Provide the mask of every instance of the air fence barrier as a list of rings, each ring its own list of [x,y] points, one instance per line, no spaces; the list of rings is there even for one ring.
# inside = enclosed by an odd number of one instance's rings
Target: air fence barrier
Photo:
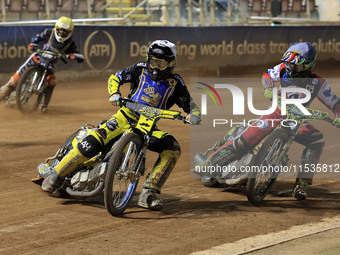
[[[340,26],[285,26],[279,27],[257,26],[247,27],[243,26],[229,27],[161,27],[76,25],[72,37],[85,57],[85,62],[80,65],[71,61],[68,65],[58,64],[58,70],[70,70],[82,72],[92,70],[100,71],[113,70],[118,70],[138,61],[144,61],[146,57],[147,47],[155,39],[167,39],[177,44],[178,60],[177,69],[216,69],[230,66],[242,68],[259,65],[264,66],[278,63],[283,53],[292,43],[300,41],[309,41],[316,49],[318,53],[318,61],[340,61]],[[25,60],[30,54],[27,48],[32,36],[50,26],[34,25],[36,26],[0,26],[0,64],[2,73],[9,73],[15,71]]]

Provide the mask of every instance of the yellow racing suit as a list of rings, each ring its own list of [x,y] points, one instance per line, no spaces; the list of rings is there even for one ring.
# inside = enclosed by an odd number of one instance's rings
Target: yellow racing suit
[[[173,74],[167,80],[155,82],[149,76],[147,70],[147,63],[141,62],[132,65],[125,69],[111,76],[108,82],[108,89],[110,96],[116,94],[120,94],[119,88],[122,84],[130,82],[131,84],[129,97],[138,102],[150,106],[163,109],[169,109],[175,104],[182,108],[188,114],[194,112],[199,114],[198,108],[191,98],[188,90],[182,78],[177,74]],[[119,111],[93,131],[86,137],[67,155],[63,159],[55,168],[59,176],[63,178],[77,168],[78,165],[86,161],[96,155],[120,136],[125,131],[130,128],[130,122],[138,122],[138,117],[135,113],[124,107],[122,107]],[[175,165],[181,153],[179,144],[173,136],[167,132],[156,129],[152,134],[148,149],[155,152],[159,153],[159,157],[154,166],[152,171],[147,177],[143,187],[156,189],[159,192]]]

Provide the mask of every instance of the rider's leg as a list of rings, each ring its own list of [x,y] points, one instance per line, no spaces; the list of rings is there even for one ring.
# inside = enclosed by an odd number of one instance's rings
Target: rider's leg
[[[226,165],[244,155],[250,148],[250,147],[242,135],[241,136],[233,139],[229,141],[223,145],[216,151],[208,157],[208,160],[202,165]]]
[[[160,210],[163,208],[164,204],[163,200],[160,198],[161,188],[169,176],[181,154],[179,145],[175,138],[167,133],[158,130],[153,132],[150,145],[149,145],[148,149],[159,153],[159,157],[154,166],[152,171],[147,177],[145,182],[143,186],[143,189],[139,197],[138,205],[144,208],[152,210]]]
[[[82,142],[78,143],[77,147],[73,148],[60,162],[59,164],[54,167],[51,171],[51,175],[43,181],[42,185],[42,189],[48,193],[52,193],[60,184],[63,179],[69,174],[75,170],[78,166],[91,158],[96,155],[100,152],[102,147],[100,142],[95,138],[95,131],[91,133],[91,134],[84,138]]]
[[[201,164],[202,163],[208,159],[208,155],[209,155],[215,152],[222,146],[227,143],[231,140],[234,139],[240,135],[245,129],[245,127],[241,125],[240,126],[236,126],[229,130],[224,137],[220,141],[216,142],[212,148],[208,149],[205,153],[201,153],[201,152],[195,155],[194,159],[194,163],[197,165]]]
[[[44,101],[40,108],[41,112],[43,113],[47,113],[48,109],[48,106],[50,102],[53,92],[54,89],[56,84],[56,77],[54,73],[53,73],[47,76],[47,85],[44,96]]]
[[[32,54],[26,61],[16,72],[10,79],[8,83],[4,86],[3,87],[0,92],[0,101],[1,101],[5,98],[14,90],[15,90],[19,81],[20,77],[27,68],[35,63],[36,59],[34,56],[34,54]]]
[[[195,155],[194,160],[195,165],[199,165],[206,161],[208,159],[208,155],[210,155],[216,151],[222,146],[228,142],[229,141],[236,138],[237,137],[246,129],[243,125],[239,125],[234,127],[228,131],[224,137],[220,141],[216,142],[214,146],[206,151],[205,153],[199,153]],[[215,186],[210,183],[214,182],[215,178],[211,176],[201,176],[201,180],[204,185],[209,187],[213,186]],[[217,185],[216,181],[215,184]]]
[[[253,124],[245,129],[239,136],[227,142],[223,145],[217,150],[208,157],[207,161],[200,165],[226,165],[239,158],[243,156],[249,149],[253,147],[263,138],[279,125],[281,121],[273,121],[281,118],[280,111],[278,107],[275,112],[271,114],[262,116]]]
[[[16,72],[10,79],[2,88],[0,91],[0,101],[4,100],[16,87],[20,78],[20,77],[19,73]]]
[[[99,128],[94,130],[86,137],[82,141],[78,143],[76,147],[71,150],[51,171],[51,177],[44,180],[42,185],[42,189],[47,192],[52,193],[57,188],[60,183],[67,175],[71,173],[81,164],[98,154],[107,143],[111,140],[115,138],[125,131],[129,126],[127,119],[119,111],[117,114],[113,115],[111,119],[103,123]],[[50,167],[46,164],[42,164],[38,167]]]
[[[293,190],[293,196],[298,200],[305,200],[307,197],[307,187],[312,184],[313,181],[314,171],[311,171],[311,167],[316,165],[318,162],[322,153],[324,145],[324,139],[322,133],[310,124],[306,122],[302,127],[298,135],[295,139],[295,141],[306,146],[302,154],[301,161],[301,169],[298,174],[296,180],[295,186]]]

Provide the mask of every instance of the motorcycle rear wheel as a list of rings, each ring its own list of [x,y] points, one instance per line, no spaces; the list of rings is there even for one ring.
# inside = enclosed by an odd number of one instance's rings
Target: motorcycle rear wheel
[[[18,108],[22,113],[30,113],[36,110],[40,103],[42,99],[44,92],[38,93],[36,90],[38,85],[43,78],[44,80],[42,69],[38,66],[31,66],[23,73],[19,81],[18,85],[16,89],[16,100]]]
[[[109,213],[114,216],[121,216],[128,206],[132,198],[138,184],[139,178],[133,180],[136,169],[137,171],[136,161],[141,150],[142,142],[141,138],[135,133],[128,133],[121,138],[112,156],[111,157],[105,180],[104,197],[105,206]]]
[[[246,189],[248,201],[252,203],[258,203],[262,202],[273,186],[279,174],[278,169],[274,166],[281,166],[283,162],[276,162],[277,157],[281,153],[284,146],[289,140],[289,135],[287,130],[281,128],[276,130],[275,130],[267,137],[252,164],[252,166],[259,166],[255,171],[250,172],[247,183]],[[269,171],[269,166],[273,167],[274,171]],[[266,170],[264,167],[267,167],[267,172]]]

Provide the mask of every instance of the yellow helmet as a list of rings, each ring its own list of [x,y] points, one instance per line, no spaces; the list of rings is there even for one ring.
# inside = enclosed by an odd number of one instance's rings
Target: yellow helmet
[[[64,17],[59,18],[55,25],[55,30],[54,28],[55,36],[56,40],[60,43],[62,43],[64,42],[71,37],[72,33],[73,33],[74,27],[72,20],[72,19],[62,16]]]

